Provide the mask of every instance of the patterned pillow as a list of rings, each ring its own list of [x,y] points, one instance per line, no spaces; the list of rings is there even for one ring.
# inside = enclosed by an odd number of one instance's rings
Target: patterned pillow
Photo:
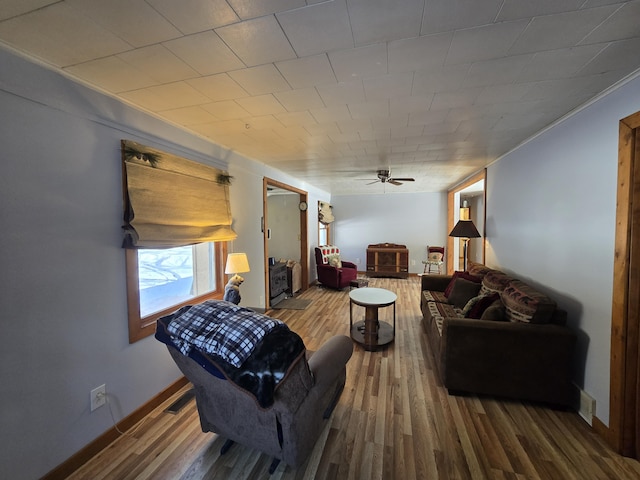
[[[444,295],[448,298],[454,285],[457,278],[461,278],[477,283],[481,283],[481,278],[471,275],[467,272],[455,271],[452,276],[451,280],[446,288],[445,287]]]
[[[481,319],[485,311],[497,300],[499,300],[500,296],[499,293],[494,293],[492,294],[476,297],[480,299],[473,304],[465,316],[465,317],[475,319]]]
[[[517,280],[512,280],[502,293],[501,298],[505,306],[506,318],[512,322],[537,323],[549,323],[556,308],[556,303],[550,298],[521,281]]]
[[[428,254],[428,261],[436,263],[437,262],[441,262],[443,258],[443,254],[439,252],[432,252]]]
[[[472,275],[481,278],[485,276],[489,272],[493,270],[483,264],[474,262],[469,260],[468,265],[467,272]]]
[[[480,295],[488,295],[496,292],[501,293],[507,286],[513,278],[500,271],[496,270],[492,270],[485,275],[482,280],[482,286],[480,291]]]
[[[505,314],[505,308],[501,300],[498,299],[484,311],[480,318],[481,320],[500,321],[506,321]]]
[[[477,296],[480,288],[479,282],[470,281],[463,278],[457,278],[448,298],[448,303],[462,309],[470,299]]]
[[[329,265],[337,268],[341,268],[342,267],[342,263],[340,259],[340,255],[339,253],[337,254],[332,254],[327,256],[327,260]]]

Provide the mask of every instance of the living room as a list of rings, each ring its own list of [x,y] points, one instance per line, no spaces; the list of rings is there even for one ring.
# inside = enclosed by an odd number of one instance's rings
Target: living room
[[[2,209],[6,230],[1,239],[3,258],[2,294],[4,346],[2,350],[3,380],[1,402],[3,421],[0,475],[7,478],[40,478],[112,427],[109,411],[88,412],[88,391],[104,382],[116,405],[114,413],[119,418],[126,417],[181,376],[164,349],[152,338],[128,344],[124,255],[120,246],[122,217],[120,139],[129,138],[200,161],[227,168],[234,179],[230,192],[234,231],[238,233],[233,249],[246,252],[252,265],[261,266],[263,254],[261,226],[262,183],[265,176],[309,192],[309,205],[330,201],[334,208],[333,240],[348,260],[362,259],[368,243],[392,242],[410,245],[410,273],[420,274],[427,244],[447,244],[447,192],[406,194],[332,195],[273,168],[215,147],[210,142],[99,93],[5,49],[0,49],[1,78],[0,98],[3,126],[0,137],[3,148]],[[611,319],[616,222],[619,121],[640,109],[640,79],[637,74],[487,166],[486,264],[508,271],[546,291],[569,313],[569,324],[579,335],[575,383],[596,401],[595,415],[605,426],[609,424]],[[259,267],[244,275],[241,304],[260,308],[265,291],[264,274]],[[311,259],[318,228],[311,208],[308,234]],[[309,268],[309,281],[315,280],[314,268]]]

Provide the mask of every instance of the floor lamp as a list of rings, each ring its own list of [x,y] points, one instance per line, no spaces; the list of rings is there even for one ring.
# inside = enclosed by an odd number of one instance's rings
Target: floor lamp
[[[482,237],[471,220],[459,220],[450,233],[449,236],[458,238],[462,238],[464,242],[463,249],[463,263],[464,271],[468,270],[467,269],[467,249],[468,241],[472,238],[477,238]]]

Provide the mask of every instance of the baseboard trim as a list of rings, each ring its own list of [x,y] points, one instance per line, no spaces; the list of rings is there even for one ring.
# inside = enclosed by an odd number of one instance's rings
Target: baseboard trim
[[[160,405],[183,387],[189,383],[185,377],[181,377],[162,391],[152,398],[146,403],[124,418],[113,427],[94,440],[42,477],[41,480],[62,480],[68,477],[120,436],[116,427],[121,431],[125,431],[131,428]]]

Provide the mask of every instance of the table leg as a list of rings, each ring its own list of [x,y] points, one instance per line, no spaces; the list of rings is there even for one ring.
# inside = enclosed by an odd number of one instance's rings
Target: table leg
[[[379,326],[378,315],[378,306],[365,306],[364,336],[364,340],[366,345],[371,346],[376,346],[378,342],[378,330]]]

